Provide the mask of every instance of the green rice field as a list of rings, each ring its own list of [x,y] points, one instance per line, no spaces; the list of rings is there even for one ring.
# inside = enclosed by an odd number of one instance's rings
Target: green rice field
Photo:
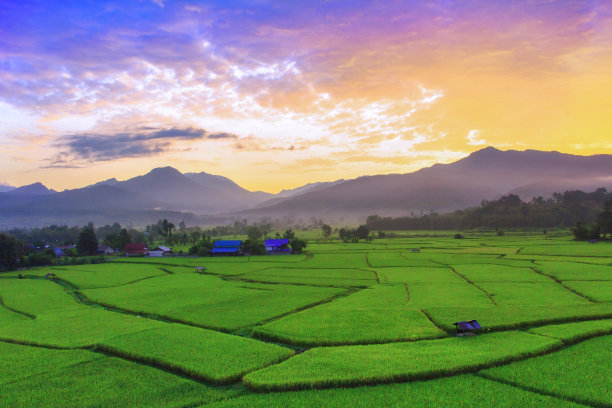
[[[357,243],[311,240],[303,255],[204,258],[184,257],[144,258],[117,258],[102,264],[36,268],[0,274],[0,407],[431,407],[435,407],[612,407],[612,243],[575,242],[568,237],[533,234],[480,235],[457,240],[444,233],[402,238],[389,238]],[[474,336],[456,336],[454,322],[475,319],[484,327]],[[57,278],[44,278],[51,271]]]

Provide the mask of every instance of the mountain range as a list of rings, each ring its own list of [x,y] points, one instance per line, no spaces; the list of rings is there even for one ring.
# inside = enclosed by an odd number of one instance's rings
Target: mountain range
[[[450,164],[437,164],[412,173],[368,176],[348,180],[314,183],[275,194],[247,190],[225,177],[204,173],[182,173],[171,167],[156,168],[144,175],[121,181],[110,179],[81,188],[57,192],[37,183],[0,192],[0,228],[31,227],[55,224],[82,225],[92,221],[97,225],[117,222],[138,226],[165,218],[175,221],[183,220],[188,224],[222,223],[238,218],[309,218],[313,216],[329,221],[360,222],[371,214],[394,216],[433,211],[446,212],[478,205],[483,199],[492,200],[509,193],[517,194],[524,199],[575,189],[590,191],[600,187],[612,188],[612,155],[579,156],[557,152],[502,150],[488,147]]]

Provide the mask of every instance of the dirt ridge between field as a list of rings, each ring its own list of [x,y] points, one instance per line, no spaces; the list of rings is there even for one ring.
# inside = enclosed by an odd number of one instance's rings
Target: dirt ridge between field
[[[0,298],[0,307],[3,307],[8,310],[14,313],[22,315],[27,317],[30,319],[34,320],[38,317],[34,315],[26,312],[24,312],[9,306],[5,304],[3,299],[1,295]]]
[[[556,393],[539,388],[522,384],[509,380],[494,377],[481,372],[471,374],[487,380],[492,381],[526,391],[561,400],[570,402],[581,405],[595,408],[608,407],[612,407],[612,404],[607,404],[599,402],[594,402],[584,399],[561,395]]]
[[[566,285],[559,279],[553,276],[543,272],[534,267],[530,268],[536,273],[542,276],[549,278],[561,286],[565,289],[574,294],[587,300],[592,303],[601,303],[601,302],[595,299],[581,293],[572,288],[571,288]]]
[[[477,289],[481,292],[486,295],[493,304],[493,305],[497,305],[496,301],[495,300],[490,294],[468,278],[464,275],[459,272],[453,267],[449,265],[447,265],[452,271],[463,279],[468,283]]]
[[[366,380],[354,379],[342,380],[336,383],[316,384],[293,384],[285,386],[274,384],[269,384],[254,386],[243,380],[247,388],[255,392],[277,392],[296,391],[318,389],[351,388],[366,386],[417,381],[426,381],[441,378],[465,374],[475,374],[485,369],[503,366],[516,362],[554,353],[590,339],[610,335],[606,333],[597,333],[591,336],[567,343],[557,339],[557,343],[549,346],[539,351],[527,352],[517,356],[511,356],[489,363],[482,363],[467,367],[460,367],[446,371],[438,371],[429,373],[417,374],[398,374],[387,377],[374,380]]]

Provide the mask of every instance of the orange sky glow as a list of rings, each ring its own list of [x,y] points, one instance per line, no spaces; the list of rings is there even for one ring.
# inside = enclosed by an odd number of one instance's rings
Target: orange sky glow
[[[316,10],[291,2],[244,1],[229,8],[222,2],[155,2],[122,7],[112,3],[59,9],[51,16],[43,6],[14,5],[0,12],[0,152],[0,184],[23,185],[38,181],[58,190],[79,187],[113,177],[122,180],[142,174],[155,167],[172,166],[183,172],[205,172],[227,176],[247,189],[275,192],[309,183],[371,174],[406,173],[439,162],[452,162],[488,145],[499,148],[551,150],[584,155],[612,152],[612,5],[607,2],[580,1],[352,2],[323,2]]]

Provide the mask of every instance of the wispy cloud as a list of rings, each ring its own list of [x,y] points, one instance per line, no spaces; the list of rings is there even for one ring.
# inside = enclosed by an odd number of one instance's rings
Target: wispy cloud
[[[150,128],[142,128],[136,131],[107,134],[96,134],[90,133],[66,135],[62,137],[59,146],[62,150],[52,160],[49,166],[56,167],[65,167],[70,165],[69,163],[75,160],[81,160],[90,162],[105,161],[133,157],[146,157],[156,155],[170,150],[176,142],[193,141],[208,139],[214,140],[237,139],[237,135],[224,132],[217,133],[209,132],[203,129],[187,128],[175,128],[150,130]]]
[[[0,6],[0,173],[12,172],[17,163],[6,153],[30,158],[29,167],[52,155],[49,167],[86,166],[91,162],[106,162],[108,167],[127,168],[127,161],[114,165],[113,160],[130,157],[129,166],[150,165],[151,159],[170,161],[158,164],[197,163],[202,156],[214,156],[220,167],[216,171],[243,177],[251,163],[293,163],[299,160],[332,163],[326,169],[342,179],[349,170],[377,172],[413,171],[414,162],[429,164],[472,151],[484,144],[574,151],[586,133],[590,135],[589,154],[608,149],[612,122],[607,115],[612,77],[608,74],[612,58],[612,6],[610,2],[549,0],[540,2],[466,1],[459,2],[314,0],[312,4],[247,0],[190,3],[165,0],[114,3],[23,0]],[[296,171],[286,177],[314,182],[306,172]],[[278,184],[277,176],[257,179]],[[201,129],[222,129],[228,133],[209,133]],[[345,152],[342,164],[337,159],[339,152]],[[26,143],[24,133],[35,135]]]
[[[470,145],[476,146],[483,145],[487,142],[483,139],[479,139],[480,135],[480,131],[476,129],[474,129],[469,131],[467,137],[469,146]]]

